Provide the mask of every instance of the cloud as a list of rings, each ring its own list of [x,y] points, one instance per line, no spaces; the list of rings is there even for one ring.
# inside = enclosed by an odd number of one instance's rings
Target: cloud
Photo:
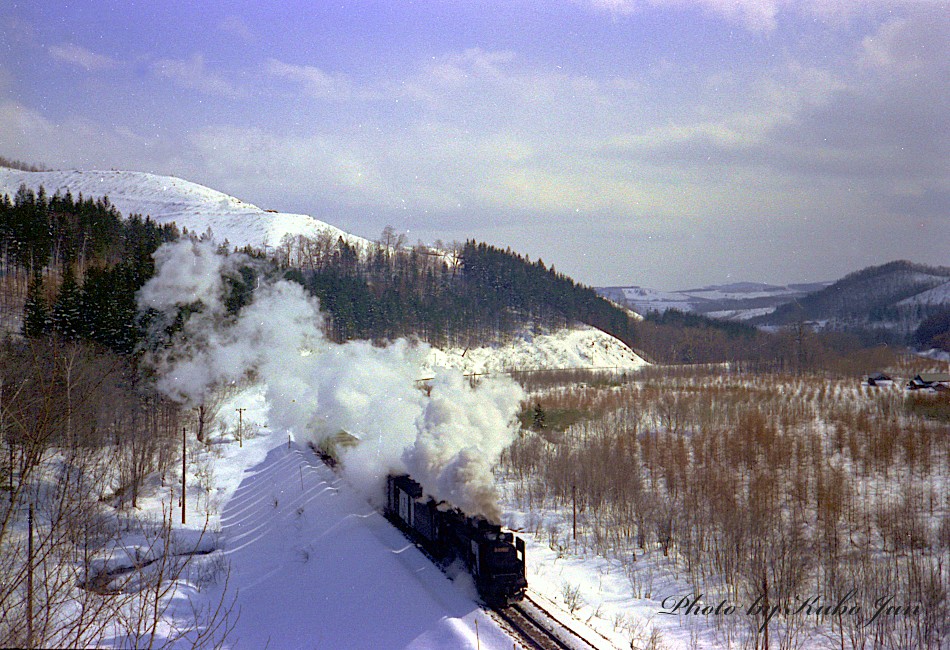
[[[686,0],[575,0],[579,3],[586,5],[597,11],[601,11],[616,15],[630,15],[652,7],[658,7],[678,9],[691,6],[696,6],[709,13],[742,25],[755,32],[765,32],[773,30],[777,25],[777,16],[783,4],[783,0],[694,0],[690,2]]]
[[[44,165],[53,168],[107,169],[117,167],[131,169],[145,169],[159,172],[172,160],[179,148],[175,142],[166,141],[157,136],[144,136],[123,125],[104,124],[81,116],[70,116],[58,121],[47,118],[40,112],[13,101],[0,101],[0,149],[4,156]]]
[[[923,8],[946,12],[946,0],[572,0],[577,4],[618,17],[629,16],[651,9],[678,10],[697,8],[710,15],[741,26],[754,33],[763,34],[776,31],[783,17],[820,20],[827,26],[845,26],[856,16],[873,12],[886,14],[903,9],[916,10]]]
[[[924,74],[935,76],[934,81],[948,82],[947,74],[950,69],[950,16],[944,7],[933,8],[923,5],[909,15],[886,22],[875,32],[865,37],[860,44],[861,61],[864,65],[889,75]]]
[[[157,76],[168,79],[186,89],[195,90],[204,94],[222,97],[229,99],[239,99],[247,96],[247,92],[231,83],[223,77],[208,70],[205,65],[204,58],[201,54],[196,54],[188,59],[160,59],[152,64],[152,70]]]
[[[290,64],[271,58],[266,61],[265,66],[266,73],[271,76],[292,81],[301,85],[306,93],[316,98],[344,100],[349,99],[352,95],[352,84],[345,75],[332,75],[314,66],[305,66]]]
[[[56,60],[80,67],[90,71],[100,71],[113,69],[118,66],[118,62],[110,57],[93,52],[76,44],[66,43],[66,44],[50,46],[49,51],[51,57]]]
[[[218,25],[218,29],[225,33],[229,34],[236,37],[246,43],[252,43],[257,39],[251,29],[243,18],[237,15],[232,14],[224,18]]]

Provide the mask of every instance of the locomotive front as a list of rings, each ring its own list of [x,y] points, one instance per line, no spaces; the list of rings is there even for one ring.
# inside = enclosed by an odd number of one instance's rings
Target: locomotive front
[[[523,599],[527,588],[524,541],[480,516],[469,516],[443,502],[437,502],[425,494],[419,484],[407,475],[390,476],[387,481],[387,515],[422,544],[429,553],[443,564],[461,559],[474,579],[478,592],[489,606],[505,606]]]
[[[475,524],[478,531],[471,542],[477,556],[472,572],[481,595],[490,606],[505,606],[523,599],[527,586],[525,560],[525,545],[523,540],[506,531],[502,531],[500,526],[490,523],[483,519],[478,519]]]

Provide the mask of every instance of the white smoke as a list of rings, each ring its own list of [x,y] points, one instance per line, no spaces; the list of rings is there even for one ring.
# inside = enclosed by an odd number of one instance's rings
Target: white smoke
[[[410,472],[432,495],[450,502],[470,513],[481,513],[494,520],[500,518],[491,470],[502,453],[513,441],[517,431],[516,415],[524,395],[519,385],[509,379],[486,378],[474,389],[459,372],[441,372],[433,380],[431,394],[416,424],[417,435],[413,444],[404,452],[403,457]]]
[[[229,316],[225,307],[227,285],[221,278],[252,262],[244,256],[216,254],[212,245],[186,241],[162,246],[155,254],[157,273],[139,292],[139,307],[156,309],[171,320],[182,306],[194,308],[174,345],[155,355],[152,363],[158,371],[157,387],[165,394],[187,405],[199,405],[215,387],[251,378],[264,384],[271,429],[287,431],[318,443],[344,430],[360,440],[356,446],[338,448],[348,480],[379,503],[387,473],[409,471],[432,496],[449,501],[469,512],[498,518],[492,468],[517,431],[515,415],[524,394],[519,386],[508,378],[489,378],[473,389],[457,370],[438,369],[428,396],[419,382],[428,347],[401,341],[382,347],[363,341],[337,345],[324,338],[318,303],[297,284],[283,280],[263,281],[237,316]]]

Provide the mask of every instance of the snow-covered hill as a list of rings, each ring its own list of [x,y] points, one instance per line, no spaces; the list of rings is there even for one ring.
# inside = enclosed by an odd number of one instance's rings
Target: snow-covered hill
[[[303,235],[314,238],[325,232],[334,238],[341,237],[353,245],[365,245],[369,242],[309,216],[265,210],[213,189],[175,177],[128,171],[63,171],[29,172],[0,167],[0,193],[13,197],[22,184],[36,192],[42,185],[48,195],[71,193],[75,199],[79,195],[96,198],[107,196],[112,204],[125,216],[140,214],[161,223],[174,222],[192,232],[203,233],[210,227],[217,243],[228,241],[231,246],[275,247],[285,235]]]
[[[437,366],[460,369],[465,373],[488,374],[532,370],[575,369],[636,370],[648,364],[626,345],[614,337],[594,328],[584,326],[550,333],[534,334],[526,332],[505,345],[487,346],[466,349],[452,348],[446,350],[432,349],[425,365],[430,370]]]
[[[897,303],[899,307],[903,307],[921,305],[945,305],[950,304],[950,282],[946,282],[933,288],[901,301]]]
[[[755,320],[756,325],[775,327],[785,326],[800,321],[806,321],[826,330],[871,332],[880,340],[897,343],[907,342],[906,337],[915,331],[923,320],[950,304],[950,267],[937,267],[899,260],[878,266],[868,267],[850,274],[823,289],[776,309],[773,313]]]
[[[731,320],[742,320],[759,316],[770,312],[780,305],[825,287],[828,283],[777,285],[749,282],[738,282],[724,285],[717,285],[679,291],[664,291],[638,286],[606,287],[596,289],[603,296],[642,314],[654,311],[662,312],[671,309],[687,312],[693,312]]]

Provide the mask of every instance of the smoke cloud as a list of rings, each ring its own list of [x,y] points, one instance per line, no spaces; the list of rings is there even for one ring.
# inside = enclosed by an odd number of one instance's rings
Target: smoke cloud
[[[202,403],[216,388],[236,382],[255,381],[264,385],[271,429],[291,432],[298,440],[322,441],[343,431],[359,439],[355,446],[337,448],[348,480],[378,504],[382,502],[385,477],[391,472],[410,472],[435,498],[448,501],[469,513],[481,513],[497,521],[499,514],[491,469],[517,433],[516,414],[523,396],[522,388],[508,378],[486,378],[475,388],[457,370],[437,369],[427,393],[419,383],[428,346],[400,340],[382,347],[363,341],[335,344],[324,337],[318,302],[293,281],[263,279],[252,299],[236,316],[227,314],[227,275],[237,275],[239,267],[258,263],[244,256],[218,254],[212,244],[186,241],[163,245],[156,253],[156,274],[139,292],[139,307],[158,311],[169,324],[184,307],[190,314],[172,344],[151,355],[159,391],[190,407]]]

